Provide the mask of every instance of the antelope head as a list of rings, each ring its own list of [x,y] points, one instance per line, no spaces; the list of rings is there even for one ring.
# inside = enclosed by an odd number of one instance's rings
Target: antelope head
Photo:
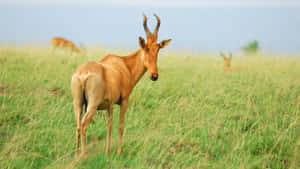
[[[229,57],[226,57],[224,53],[220,52],[220,56],[223,57],[224,61],[224,67],[226,68],[230,68],[231,65],[232,53],[230,53]]]
[[[147,25],[147,16],[144,14],[143,13],[144,19],[143,25],[146,33],[147,41],[147,43],[144,38],[140,37],[139,38],[139,44],[142,49],[143,49],[144,53],[144,65],[148,71],[149,72],[149,76],[152,81],[156,81],[158,79],[157,60],[159,50],[167,46],[168,46],[172,39],[164,40],[158,43],[157,42],[158,36],[158,32],[160,25],[160,19],[155,13],[154,16],[156,17],[157,23],[155,30],[151,33]]]

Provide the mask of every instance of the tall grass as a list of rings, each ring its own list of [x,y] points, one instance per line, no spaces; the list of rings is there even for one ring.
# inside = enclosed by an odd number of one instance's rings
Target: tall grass
[[[205,54],[195,54],[187,58],[183,52],[162,52],[159,57],[159,71],[160,77],[157,82],[152,82],[147,75],[139,82],[131,96],[129,108],[126,115],[123,148],[123,156],[116,156],[117,144],[117,128],[119,112],[119,106],[114,106],[114,127],[112,141],[112,152],[110,156],[105,155],[106,122],[104,112],[99,111],[94,118],[94,123],[89,125],[87,136],[87,149],[88,153],[84,158],[78,159],[74,158],[75,142],[75,131],[76,127],[70,90],[70,81],[71,75],[78,65],[91,60],[98,60],[109,52],[125,55],[131,51],[116,51],[104,49],[89,48],[87,56],[68,56],[64,51],[58,51],[55,56],[50,56],[48,48],[30,46],[21,48],[0,47],[0,92],[5,95],[0,97],[0,168],[132,168],[289,168],[299,168],[300,150],[300,123],[299,119],[300,99],[300,62],[298,57],[266,57],[261,55],[244,58],[233,58],[233,65],[248,66],[248,72],[223,72],[223,59]]]

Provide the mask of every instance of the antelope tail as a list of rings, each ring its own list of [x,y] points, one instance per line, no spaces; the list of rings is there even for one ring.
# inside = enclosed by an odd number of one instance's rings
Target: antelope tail
[[[85,113],[87,112],[87,107],[88,105],[87,100],[85,95],[85,91],[83,91],[83,102]]]
[[[81,83],[83,94],[82,92],[83,96],[83,103],[85,112],[87,112],[87,108],[88,104],[85,92],[86,85],[87,79],[88,81],[88,76],[83,76],[85,77],[82,77],[80,81]]]

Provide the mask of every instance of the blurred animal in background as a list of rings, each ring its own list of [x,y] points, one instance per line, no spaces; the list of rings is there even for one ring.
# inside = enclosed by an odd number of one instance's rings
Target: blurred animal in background
[[[230,52],[228,57],[222,52],[220,52],[220,56],[223,57],[224,61],[224,71],[239,72],[247,71],[248,69],[247,67],[237,66],[231,66],[232,57],[232,53]]]
[[[61,37],[56,37],[52,38],[51,41],[50,40],[52,46],[51,53],[53,56],[55,52],[57,48],[57,47],[64,48],[66,48],[68,51],[70,56],[71,56],[73,52],[80,54],[85,53],[85,49],[81,43],[80,49],[79,47],[78,47],[71,41]]]

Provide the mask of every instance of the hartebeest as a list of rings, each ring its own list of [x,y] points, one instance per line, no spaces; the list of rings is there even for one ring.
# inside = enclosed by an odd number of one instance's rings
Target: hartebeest
[[[171,41],[171,39],[161,41],[161,42],[157,44],[158,32],[160,25],[160,19],[155,13],[154,15],[157,20],[157,24],[153,33],[151,33],[147,25],[147,18],[145,14],[143,24],[147,38],[147,42],[141,37],[139,37],[139,41],[140,49],[129,55],[121,57],[116,55],[109,54],[97,62],[89,62],[79,66],[72,76],[71,87],[76,121],[77,125],[76,136],[76,152],[79,153],[79,148],[80,140],[81,138],[81,152],[83,155],[86,151],[86,143],[85,141],[88,125],[96,112],[96,110],[106,110],[107,122],[107,137],[106,154],[109,154],[111,145],[112,124],[113,114],[112,105],[116,104],[120,105],[120,111],[118,131],[119,136],[118,141],[118,155],[120,155],[122,151],[122,140],[125,114],[128,106],[129,97],[134,87],[147,70],[149,72],[149,76],[152,81],[156,81],[158,78],[157,59],[159,50],[167,46]],[[86,114],[81,118],[83,106],[85,104]]]
[[[229,57],[226,57],[224,53],[220,52],[220,56],[223,57],[224,61],[224,71],[234,71],[232,72],[237,71],[235,72],[243,71],[247,71],[248,69],[247,67],[243,67],[231,66],[232,54],[231,52],[229,55]]]
[[[56,37],[52,38],[50,42],[51,42],[52,47],[51,52],[52,55],[54,55],[54,53],[57,47],[66,48],[69,50],[69,55],[71,56],[73,52],[79,53],[83,51],[83,49],[81,49],[78,47],[71,41],[61,37]]]

